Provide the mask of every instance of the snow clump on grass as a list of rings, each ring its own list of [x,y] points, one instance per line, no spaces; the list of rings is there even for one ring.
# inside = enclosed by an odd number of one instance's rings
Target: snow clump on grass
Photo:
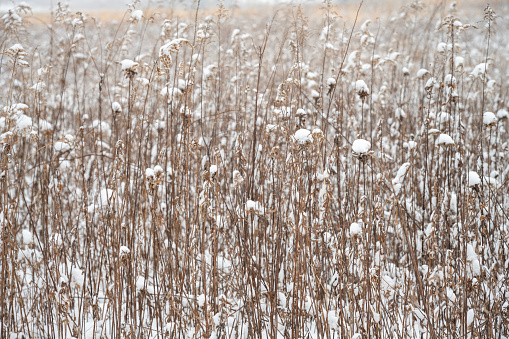
[[[350,225],[350,234],[353,238],[353,236],[357,236],[361,234],[362,232],[362,224],[355,222]]]
[[[357,155],[366,155],[369,151],[371,147],[371,143],[368,141],[364,139],[356,139],[352,144],[352,151]]]
[[[311,133],[312,132],[307,129],[300,129],[296,131],[294,135],[294,138],[297,143],[301,145],[304,145],[313,141],[313,138]]]
[[[450,146],[455,145],[455,143],[451,137],[449,135],[445,134],[440,134],[435,143],[436,146]]]
[[[141,10],[135,10],[131,13],[130,22],[131,20],[134,24],[135,23],[141,20],[143,16],[143,11]]]
[[[361,99],[363,99],[368,96],[369,96],[370,90],[369,92],[369,88],[366,83],[362,80],[357,80],[355,84],[356,92]]]
[[[128,247],[126,246],[120,246],[119,253],[119,257],[121,257],[121,258],[129,255],[130,253],[130,251]]]
[[[394,189],[396,194],[400,194],[399,193],[406,177],[409,169],[410,167],[410,163],[406,162],[399,168],[395,178],[392,181]]]
[[[483,124],[487,126],[493,126],[497,123],[498,119],[497,118],[493,112],[485,112],[483,115]]]
[[[138,66],[139,64],[136,62],[132,60],[128,59],[125,59],[120,62],[122,71],[135,70]]]
[[[468,184],[466,184],[470,187],[473,187],[481,183],[481,181],[480,177],[477,172],[471,171],[470,171],[468,175]]]
[[[153,169],[151,168],[147,168],[145,172],[145,174],[147,178],[147,179],[152,178],[155,176],[155,173]]]
[[[263,215],[265,212],[265,210],[262,204],[259,202],[251,200],[246,201],[246,205],[245,209],[246,213],[253,212],[258,215]]]

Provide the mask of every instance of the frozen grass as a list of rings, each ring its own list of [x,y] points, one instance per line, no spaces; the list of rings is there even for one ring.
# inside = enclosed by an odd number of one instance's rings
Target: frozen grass
[[[321,9],[285,6],[262,17],[220,8],[215,14],[204,16],[199,8],[185,17],[139,11],[133,4],[119,23],[108,23],[59,7],[48,26],[27,23],[33,16],[22,4],[1,17],[0,29],[0,141],[2,145],[0,165],[1,207],[0,338],[507,338],[509,334],[509,148],[507,110],[509,56],[507,6],[470,8],[416,2],[371,19],[369,2],[349,13],[327,2]]]

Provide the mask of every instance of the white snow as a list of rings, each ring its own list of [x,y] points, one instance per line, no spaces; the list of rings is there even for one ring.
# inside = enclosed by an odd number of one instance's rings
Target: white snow
[[[352,144],[352,151],[357,154],[364,154],[368,152],[370,150],[371,146],[370,142],[364,139],[356,139]]]
[[[182,38],[178,38],[171,41],[161,47],[159,52],[159,56],[169,56],[171,52],[172,53],[175,53],[179,51],[182,47],[184,43],[191,45],[191,43],[186,39]]]
[[[295,132],[294,137],[297,143],[302,145],[313,141],[313,138],[310,131],[307,129],[300,129]]]
[[[16,127],[18,130],[22,130],[31,126],[32,124],[32,119],[29,117],[23,114],[19,114],[16,121]]]
[[[153,170],[155,175],[157,176],[163,173],[164,173],[164,169],[159,165],[156,165]]]
[[[397,196],[401,190],[401,188],[407,175],[408,171],[410,167],[410,162],[405,162],[407,163],[402,164],[398,170],[398,171],[395,178],[394,178],[392,182],[394,190]]]
[[[485,74],[487,70],[487,64],[485,63],[481,63],[477,65],[470,74],[471,76],[476,77],[480,77],[481,75],[485,75]]]
[[[449,287],[447,287],[446,290],[447,296],[451,303],[455,303],[456,301],[456,296],[453,290]]]
[[[469,264],[470,271],[473,276],[478,276],[480,273],[480,263],[478,257],[478,256],[475,250],[475,246],[473,243],[469,243],[468,245],[467,243],[467,261],[470,265]]]
[[[72,278],[71,279],[71,283],[74,283],[75,287],[79,288],[83,287],[84,279],[84,275],[82,271],[82,270],[77,267],[73,267],[71,271]]]
[[[120,103],[119,103],[115,101],[115,102],[112,103],[112,110],[115,112],[120,112],[122,111],[122,107],[121,107]]]
[[[296,115],[296,116],[301,117],[305,116],[306,115],[307,115],[306,109],[305,111],[303,108],[299,108],[298,110],[297,108]]]
[[[206,299],[205,294],[201,294],[196,297],[196,300],[198,304],[198,306],[203,307],[205,304]]]
[[[47,121],[42,119],[39,119],[38,125],[41,132],[49,131],[53,129],[53,125]]]
[[[53,145],[54,150],[57,152],[66,152],[70,150],[71,148],[71,146],[66,142],[56,141]]]
[[[251,200],[249,200],[246,202],[246,206],[245,208],[246,212],[253,212],[259,215],[263,215],[265,211],[265,210],[262,204],[259,202]]]
[[[145,176],[148,178],[153,178],[155,175],[155,173],[153,169],[151,168],[147,168],[145,172]]]
[[[143,11],[141,10],[134,10],[131,14],[131,20],[134,21],[140,21],[142,19],[143,15]]]
[[[121,63],[121,67],[122,71],[133,70],[138,66],[138,63],[133,61],[134,60],[127,59],[125,59],[120,62]]]
[[[509,116],[509,112],[505,109],[499,109],[497,112],[497,118],[500,119],[504,119],[508,117]]]
[[[453,140],[449,135],[445,134],[440,134],[435,143],[436,146],[448,146],[455,145],[454,141]]]
[[[411,150],[415,149],[417,145],[417,142],[413,141],[415,140],[410,140],[409,142],[408,140],[407,146],[408,144],[408,149]]]
[[[408,172],[410,165],[409,161],[408,163],[407,161],[406,163],[402,164],[397,173],[395,179],[393,179],[393,183],[397,183],[402,184],[404,181]]]
[[[425,75],[430,74],[430,72],[426,69],[419,69],[416,76],[418,77],[416,78],[423,79]]]
[[[491,126],[497,123],[498,119],[497,118],[493,112],[485,112],[483,115],[483,124],[487,126]]]
[[[468,186],[471,187],[472,187],[481,183],[481,181],[480,177],[476,172],[472,171],[470,171],[468,175]]]
[[[362,95],[369,95],[369,88],[366,83],[362,80],[357,80],[355,84],[355,87],[357,94]]]
[[[447,112],[440,112],[437,117],[437,121],[441,124],[448,123],[451,119],[451,117],[449,113]]]
[[[32,232],[31,232],[28,230],[23,230],[22,233],[22,239],[24,244],[32,244],[34,240]]]
[[[119,256],[122,257],[128,255],[130,252],[129,248],[126,246],[120,246],[119,252]]]
[[[350,235],[352,236],[356,236],[360,234],[361,234],[362,230],[362,225],[359,223],[358,223],[355,222],[350,225]]]
[[[467,327],[470,327],[472,324],[474,320],[474,316],[475,314],[473,309],[469,309],[467,313]]]
[[[433,88],[436,83],[436,79],[433,77],[432,77],[428,79],[425,85],[425,89],[430,90]]]

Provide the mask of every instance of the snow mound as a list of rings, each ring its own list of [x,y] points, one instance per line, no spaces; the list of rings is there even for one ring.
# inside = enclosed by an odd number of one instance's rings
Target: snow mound
[[[483,115],[483,124],[487,126],[492,126],[496,124],[498,120],[494,113],[492,112],[485,112]]]
[[[263,215],[265,212],[265,210],[262,204],[259,202],[251,200],[248,200],[246,203],[245,210],[247,213],[252,212],[253,212],[258,215]]]
[[[365,154],[370,150],[371,146],[370,142],[364,139],[356,139],[353,143],[352,145],[352,149],[354,153],[361,155],[361,154]]]
[[[120,62],[121,63],[121,67],[122,71],[133,70],[138,66],[138,63],[128,59],[125,59]]]
[[[357,94],[362,97],[365,96],[369,95],[369,89],[366,83],[362,80],[357,80],[355,86]]]
[[[313,138],[310,131],[307,129],[300,129],[295,132],[294,137],[297,143],[302,145],[313,141]]]
[[[450,146],[455,145],[454,141],[453,140],[449,135],[445,134],[440,134],[435,143],[437,147],[438,146]]]
[[[468,175],[468,186],[471,187],[472,187],[481,183],[481,181],[480,177],[476,172],[472,171],[470,171]]]
[[[357,236],[361,234],[362,230],[362,225],[359,223],[358,223],[355,222],[350,225],[350,235],[353,236]]]
[[[422,79],[423,79],[425,75],[430,74],[430,72],[426,69],[420,69],[417,73],[417,78]]]

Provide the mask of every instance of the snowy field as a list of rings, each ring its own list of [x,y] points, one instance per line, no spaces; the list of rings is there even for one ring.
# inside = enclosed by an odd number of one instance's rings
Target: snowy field
[[[508,5],[500,1],[489,6],[475,2],[410,2],[382,10],[371,1],[340,6],[326,1],[321,6],[280,4],[272,8],[245,9],[222,7],[179,12],[147,9],[142,2],[133,4],[115,20],[105,20],[61,6],[43,20],[23,2],[0,14],[0,338],[425,338],[509,338],[509,34]]]

